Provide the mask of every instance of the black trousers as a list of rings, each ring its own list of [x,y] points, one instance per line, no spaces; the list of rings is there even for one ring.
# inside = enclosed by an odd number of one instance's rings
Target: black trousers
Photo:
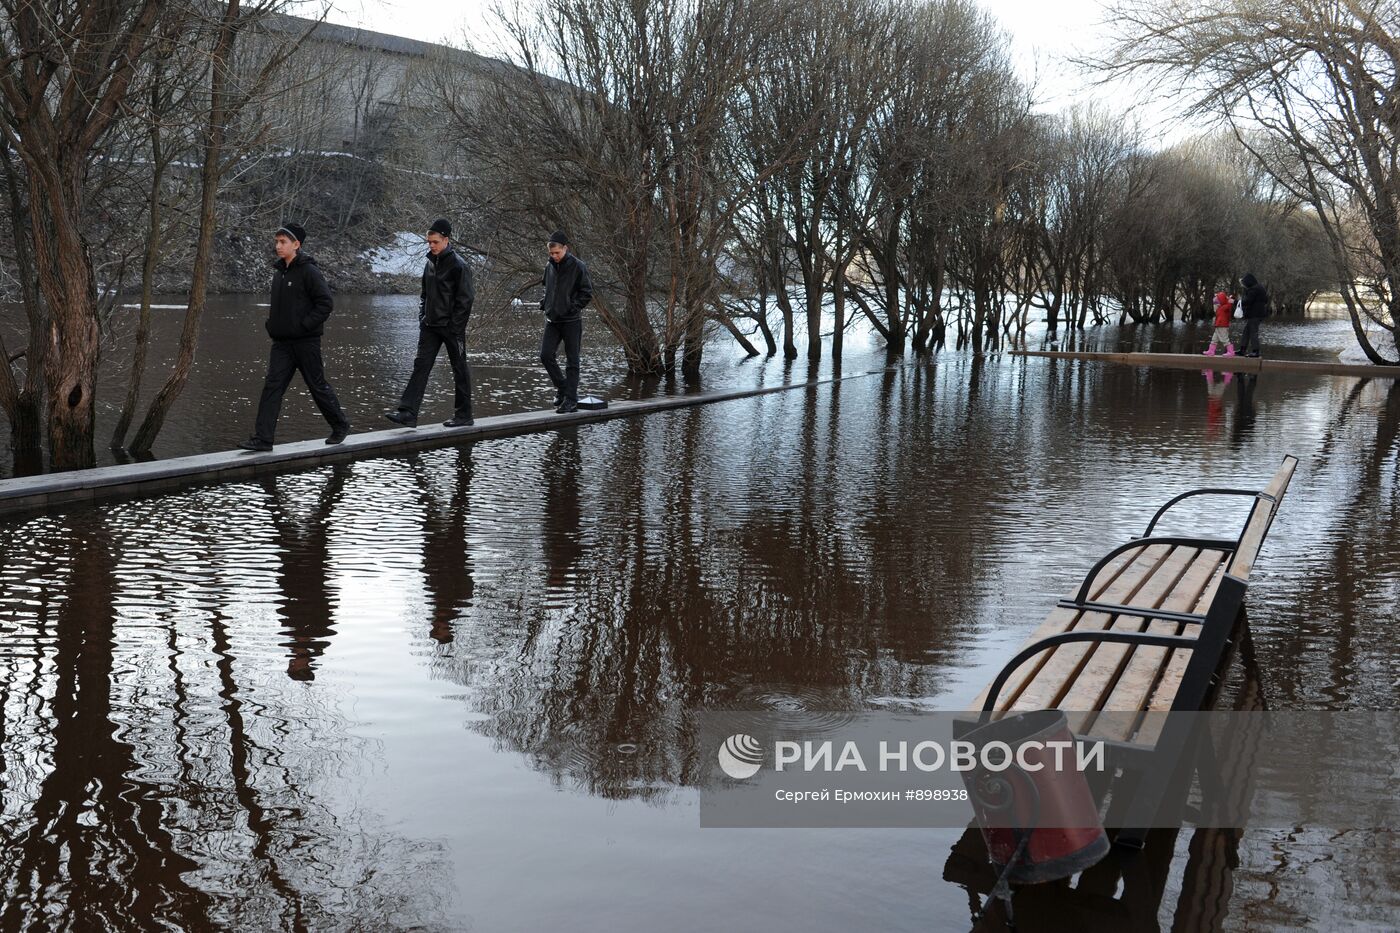
[[[464,336],[445,328],[420,327],[419,339],[412,374],[399,402],[399,410],[411,413],[416,419],[425,392],[428,379],[441,348],[446,347],[454,378],[455,400],[455,418],[468,420],[472,415],[470,370],[464,353]]]
[[[272,344],[267,374],[256,419],[255,436],[272,444],[283,397],[294,373],[300,372],[319,410],[332,428],[349,428],[349,422],[334,392],[325,377],[319,336],[293,341],[274,340]]]
[[[1263,319],[1257,318],[1247,318],[1241,340],[1241,353],[1246,354],[1251,353],[1260,354],[1260,325]]]
[[[579,379],[582,323],[581,319],[567,322],[547,321],[544,329],[539,360],[547,371],[556,388],[564,399],[576,402]],[[558,345],[563,342],[566,355],[566,369],[561,373],[557,360]]]

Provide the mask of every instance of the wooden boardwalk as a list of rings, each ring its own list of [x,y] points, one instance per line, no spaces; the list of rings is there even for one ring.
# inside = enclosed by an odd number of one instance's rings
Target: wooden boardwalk
[[[236,450],[0,480],[0,515],[40,511],[103,500],[158,494],[193,485],[228,482],[342,462],[401,454],[416,450],[445,447],[483,439],[520,435],[603,421],[815,387],[888,372],[882,369],[821,380],[760,388],[677,395],[637,401],[612,401],[607,409],[560,415],[551,409],[480,418],[470,428],[447,428],[437,424],[415,428],[397,428],[350,435],[342,445],[328,446],[320,439],[277,444],[271,453],[258,453]]]
[[[1320,375],[1333,375],[1374,378],[1400,378],[1400,366],[1381,366],[1369,364],[1351,364],[1336,362],[1317,362],[1243,357],[1205,356],[1201,354],[1127,353],[1015,350],[1010,353],[1015,356],[1117,363],[1145,367],[1224,371],[1248,373],[1273,372],[1299,372]]]

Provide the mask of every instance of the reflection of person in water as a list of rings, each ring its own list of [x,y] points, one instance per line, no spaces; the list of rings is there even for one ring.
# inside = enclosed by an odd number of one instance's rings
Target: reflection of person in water
[[[579,475],[581,467],[581,455],[576,431],[569,429],[556,434],[545,457],[545,502],[542,546],[547,568],[549,587],[558,587],[564,584],[581,554],[580,528]]]
[[[1234,374],[1230,372],[1217,374],[1212,370],[1203,370],[1207,384],[1206,419],[1206,439],[1212,439],[1217,436],[1224,417],[1224,397],[1226,388],[1232,380]]]
[[[473,472],[470,446],[456,450],[457,461],[449,467],[453,480],[448,502],[439,502],[432,492],[431,474],[443,472],[428,469],[422,460],[415,456],[410,459],[427,512],[422,556],[425,585],[431,606],[430,637],[443,645],[453,641],[453,624],[469,605],[474,595],[474,574],[466,539],[469,510],[468,498]]]
[[[1237,398],[1236,413],[1233,425],[1232,437],[1235,442],[1239,442],[1252,433],[1256,418],[1254,395],[1258,379],[1258,374],[1242,373],[1236,381]]]
[[[331,595],[328,580],[331,570],[328,536],[329,516],[342,492],[350,470],[347,464],[331,467],[331,475],[321,487],[311,514],[305,518],[295,517],[288,508],[289,500],[297,497],[277,488],[277,481],[270,476],[262,483],[269,493],[282,565],[278,578],[282,602],[283,632],[288,638],[281,645],[289,650],[287,675],[298,682],[315,680],[314,664],[325,652],[333,635]]]

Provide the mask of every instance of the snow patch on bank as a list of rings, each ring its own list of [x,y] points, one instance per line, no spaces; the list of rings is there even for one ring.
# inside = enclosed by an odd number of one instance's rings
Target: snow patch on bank
[[[362,255],[373,273],[400,276],[418,276],[422,271],[427,251],[425,238],[420,234],[409,232],[400,232],[395,234],[390,244],[365,251]]]

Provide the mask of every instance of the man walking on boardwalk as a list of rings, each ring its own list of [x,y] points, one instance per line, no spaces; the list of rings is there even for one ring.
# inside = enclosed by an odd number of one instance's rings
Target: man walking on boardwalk
[[[350,424],[333,390],[325,378],[321,350],[323,327],[334,307],[331,293],[314,258],[301,250],[307,233],[299,224],[289,223],[277,230],[274,236],[275,261],[266,329],[273,342],[253,436],[239,445],[242,449],[265,452],[272,450],[276,425],[283,397],[294,373],[299,370],[317,406],[333,430],[324,443],[331,445],[342,443],[350,430]]]
[[[552,234],[547,245],[549,259],[543,277],[545,292],[541,304],[546,320],[539,359],[556,387],[555,412],[563,414],[577,411],[582,323],[582,311],[592,299],[592,287],[586,264],[572,253],[566,234],[561,229]],[[566,355],[566,371],[561,373],[557,361],[558,345],[563,342]]]
[[[464,348],[465,331],[474,301],[474,289],[470,266],[451,244],[451,224],[441,217],[431,224],[427,237],[429,250],[422,277],[419,317],[420,330],[413,370],[396,410],[385,414],[390,421],[409,427],[415,427],[429,376],[441,348],[445,346],[454,376],[455,398],[454,416],[443,424],[448,427],[472,426],[471,379]]]

